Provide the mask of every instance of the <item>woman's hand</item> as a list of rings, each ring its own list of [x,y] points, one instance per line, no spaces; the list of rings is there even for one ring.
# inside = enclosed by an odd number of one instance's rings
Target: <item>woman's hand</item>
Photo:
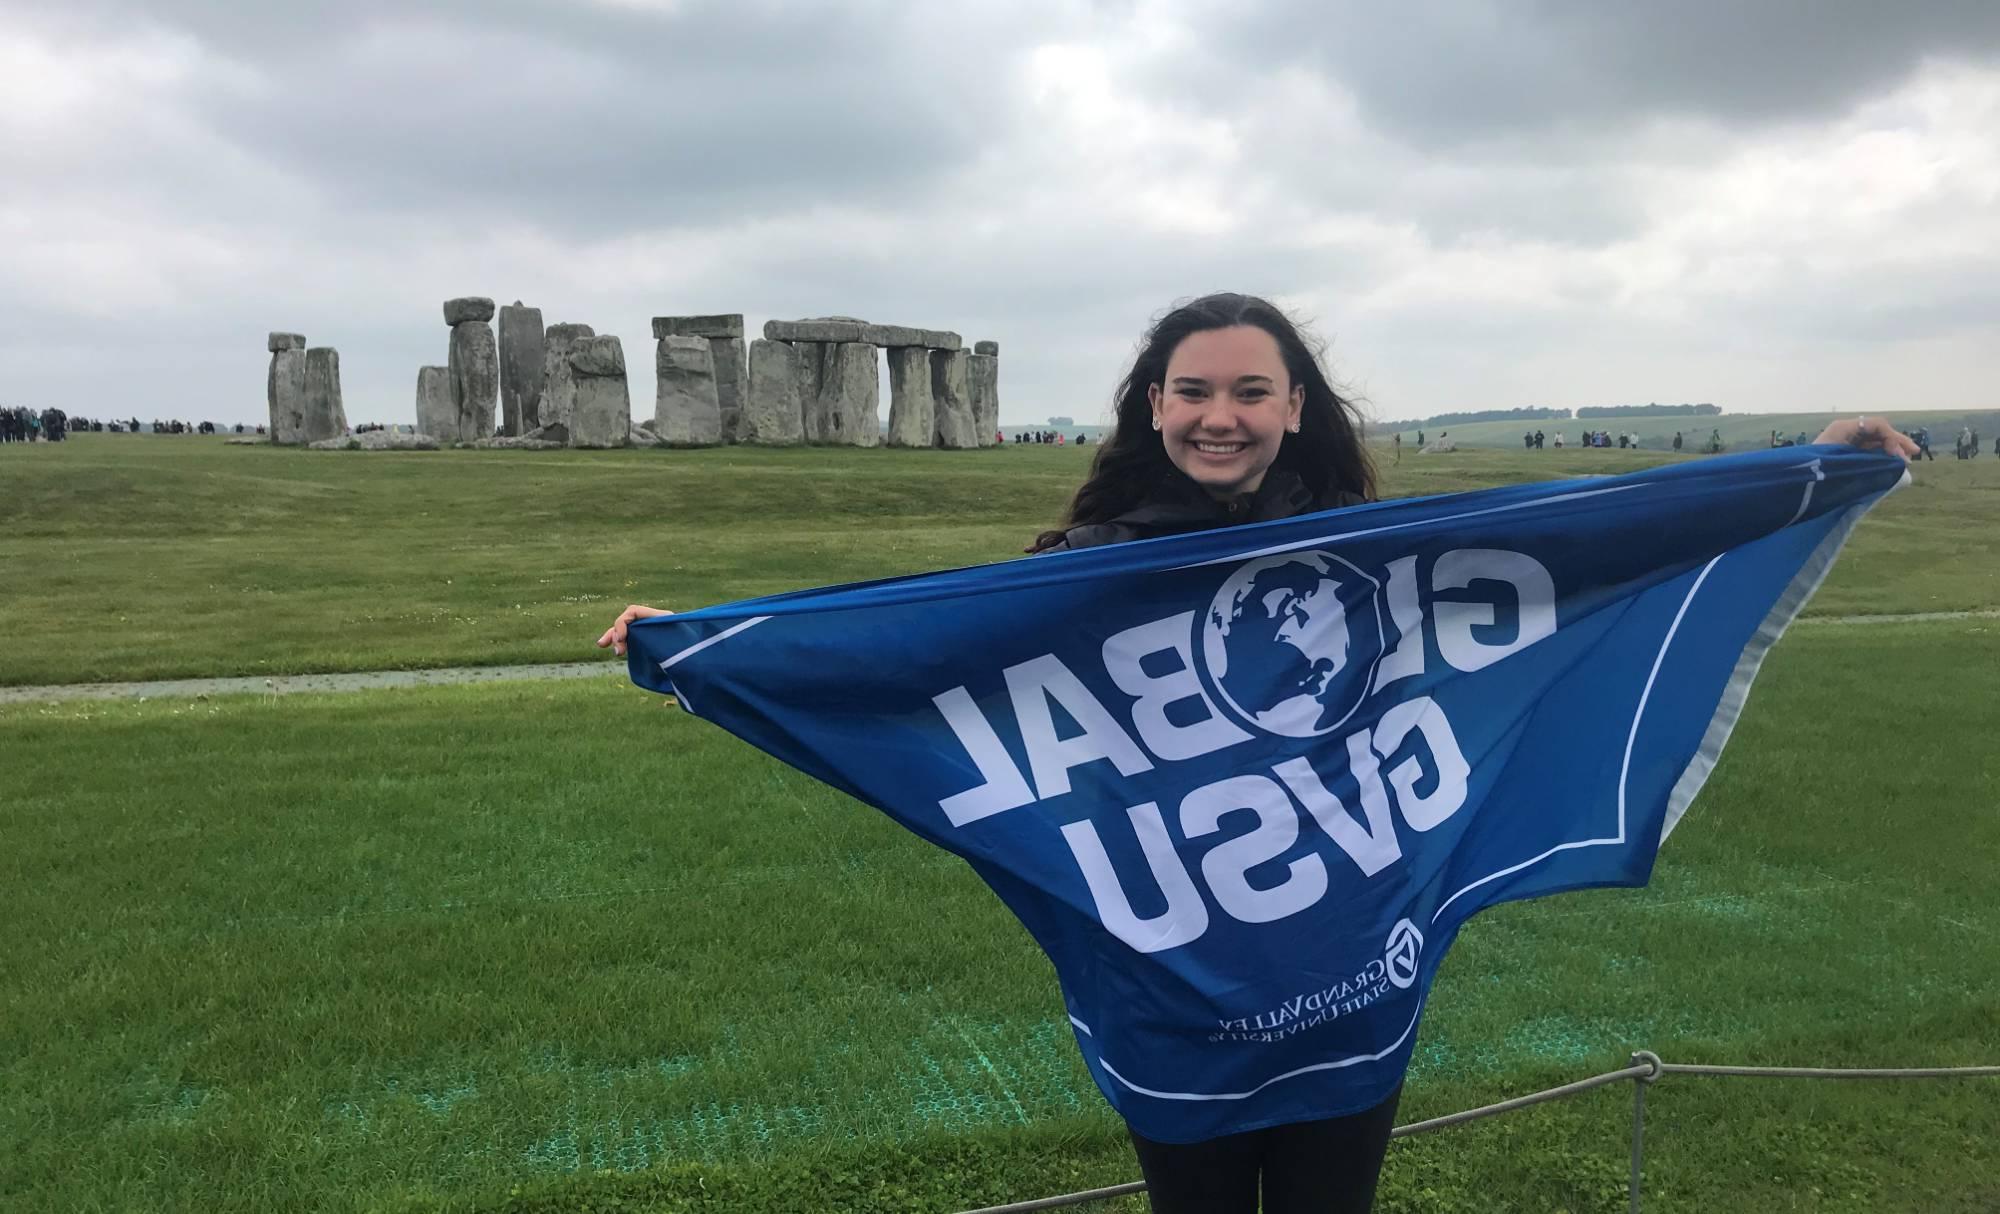
[[[1866,450],[1880,450],[1897,456],[1907,461],[1919,452],[1917,445],[1883,419],[1872,419],[1865,416],[1854,420],[1838,420],[1830,424],[1814,441],[1818,444],[1844,444]]]
[[[627,607],[616,619],[613,624],[596,642],[597,648],[612,647],[616,655],[623,656],[627,651],[627,641],[628,625],[635,620],[674,614],[670,611],[637,604]]]

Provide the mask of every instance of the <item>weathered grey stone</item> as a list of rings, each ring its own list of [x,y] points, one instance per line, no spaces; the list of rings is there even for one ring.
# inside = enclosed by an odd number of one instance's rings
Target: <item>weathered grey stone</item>
[[[803,436],[803,414],[798,392],[798,374],[794,347],[786,343],[765,339],[750,342],[748,354],[748,388],[741,415],[739,441],[769,445],[797,444]]]
[[[334,437],[310,443],[309,448],[319,450],[438,450],[441,444],[435,437],[428,434],[382,430]]]
[[[419,369],[416,389],[415,408],[417,430],[447,444],[460,441],[457,411],[451,400],[449,368],[441,366],[424,366]]]
[[[577,341],[571,348],[569,361],[573,372],[579,376],[596,377],[620,376],[626,374],[626,365],[622,349],[622,341],[614,336],[594,336]]]
[[[451,404],[457,418],[457,441],[470,441],[492,435],[499,378],[498,355],[492,326],[484,321],[469,320],[453,326],[448,350],[448,373]]]
[[[495,315],[495,305],[492,299],[484,297],[461,297],[445,301],[443,307],[445,322],[450,327],[469,321],[490,322]]]
[[[304,414],[300,432],[301,441],[310,443],[345,435],[347,428],[341,389],[337,349],[323,347],[308,349],[305,353]]]
[[[270,414],[268,432],[270,442],[291,445],[304,441],[306,365],[306,351],[300,347],[272,352],[267,383],[267,392]]]
[[[950,331],[932,330],[922,330],[923,345],[934,350],[955,351],[962,349],[963,341],[961,335]]]
[[[567,425],[571,447],[606,448],[626,445],[632,429],[629,393],[621,340],[614,336],[592,336],[577,339],[569,351],[568,360],[575,393],[574,409]]]
[[[522,439],[543,442],[559,447],[568,447],[568,426],[562,422],[543,425],[523,436]]]
[[[707,338],[725,338],[742,339],[744,335],[744,318],[741,313],[691,316],[665,316],[652,318],[653,335],[656,341],[671,336],[689,336]]]
[[[764,327],[765,339],[795,342],[836,343],[861,341],[862,323],[844,320],[810,320],[788,321],[770,320]]]
[[[970,356],[962,350],[932,350],[929,355],[934,416],[934,446],[950,449],[975,449],[981,444],[974,424],[970,395],[967,361]]]
[[[924,331],[913,327],[871,324],[864,324],[857,340],[885,348],[899,348],[925,345]]]
[[[982,340],[974,343],[973,352],[979,355],[997,356],[999,352],[997,341],[989,340]]]
[[[804,441],[813,444],[825,443],[826,424],[823,411],[824,403],[821,399],[821,389],[826,369],[824,364],[829,350],[837,348],[819,342],[793,342],[793,362],[802,414],[802,432]]]
[[[670,445],[654,431],[640,425],[635,425],[629,431],[627,445],[631,447],[664,447]]]
[[[740,441],[741,420],[748,382],[747,359],[747,343],[741,338],[710,339],[721,417],[721,442],[734,443]]]
[[[715,445],[722,441],[722,419],[713,353],[709,341],[702,337],[669,335],[658,339],[656,354],[656,409],[650,428],[664,443],[683,446]]]
[[[225,445],[260,446],[269,445],[273,440],[267,435],[262,437],[253,436],[247,437],[232,437],[224,440]]]
[[[267,337],[267,351],[274,353],[286,350],[304,349],[308,343],[303,335],[292,333],[270,332]]]
[[[860,447],[875,447],[882,441],[878,417],[879,387],[879,359],[876,347],[858,342],[826,347],[820,390],[823,442]]]
[[[526,307],[518,301],[500,310],[498,328],[502,434],[518,436],[539,425],[539,404],[542,391],[545,350],[543,319],[539,309]]]
[[[967,356],[968,382],[973,422],[979,445],[983,447],[995,445],[999,428],[998,417],[999,409],[997,387],[997,355],[988,353],[975,353]]]
[[[887,358],[891,389],[890,411],[886,441],[891,447],[930,447],[934,437],[934,410],[929,350],[919,346],[907,346],[888,349]]]
[[[590,325],[571,323],[559,323],[546,328],[544,342],[544,386],[538,409],[538,428],[563,427],[562,441],[567,441],[567,425],[574,409],[574,380],[569,367],[568,354],[578,339],[594,336],[594,331]]]

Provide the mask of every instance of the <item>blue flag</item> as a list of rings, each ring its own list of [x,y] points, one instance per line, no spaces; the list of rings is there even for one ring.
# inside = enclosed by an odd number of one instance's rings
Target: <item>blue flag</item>
[[[964,858],[1010,907],[1053,961],[1078,1044],[1106,1098],[1142,1136],[1173,1143],[1366,1109],[1387,1097],[1405,1073],[1428,986],[1459,925],[1484,906],[1563,890],[1646,882],[1658,849],[1717,761],[1765,653],[1803,606],[1860,516],[1905,476],[1895,457],[1812,446],[1685,462],[1645,472],[1399,501],[918,576],[791,593],[636,622],[628,646],[631,678]]]

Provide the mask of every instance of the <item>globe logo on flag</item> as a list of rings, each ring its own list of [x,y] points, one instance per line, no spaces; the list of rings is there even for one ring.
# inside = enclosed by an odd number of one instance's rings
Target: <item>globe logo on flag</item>
[[[1242,719],[1269,733],[1300,738],[1319,736],[1340,727],[1364,700],[1384,643],[1377,599],[1378,581],[1343,559],[1319,550],[1254,559],[1238,567],[1222,585],[1201,626],[1202,660],[1222,700]]]

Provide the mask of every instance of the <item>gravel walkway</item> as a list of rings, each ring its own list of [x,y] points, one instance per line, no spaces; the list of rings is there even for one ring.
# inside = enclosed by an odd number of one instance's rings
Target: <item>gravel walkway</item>
[[[261,677],[205,678],[142,682],[0,687],[0,704],[87,699],[183,698],[237,694],[284,694],[448,685],[523,680],[623,676],[627,668],[622,659],[566,663],[384,671]]]
[[[624,675],[626,664],[615,659],[584,662],[260,677],[206,678],[143,682],[0,687],[0,705],[78,699],[119,699],[192,697],[237,694],[287,694],[544,679],[560,679]],[[1911,623],[2000,618],[2000,608],[1969,611],[1845,616],[1807,616],[1796,621],[1793,627]]]

